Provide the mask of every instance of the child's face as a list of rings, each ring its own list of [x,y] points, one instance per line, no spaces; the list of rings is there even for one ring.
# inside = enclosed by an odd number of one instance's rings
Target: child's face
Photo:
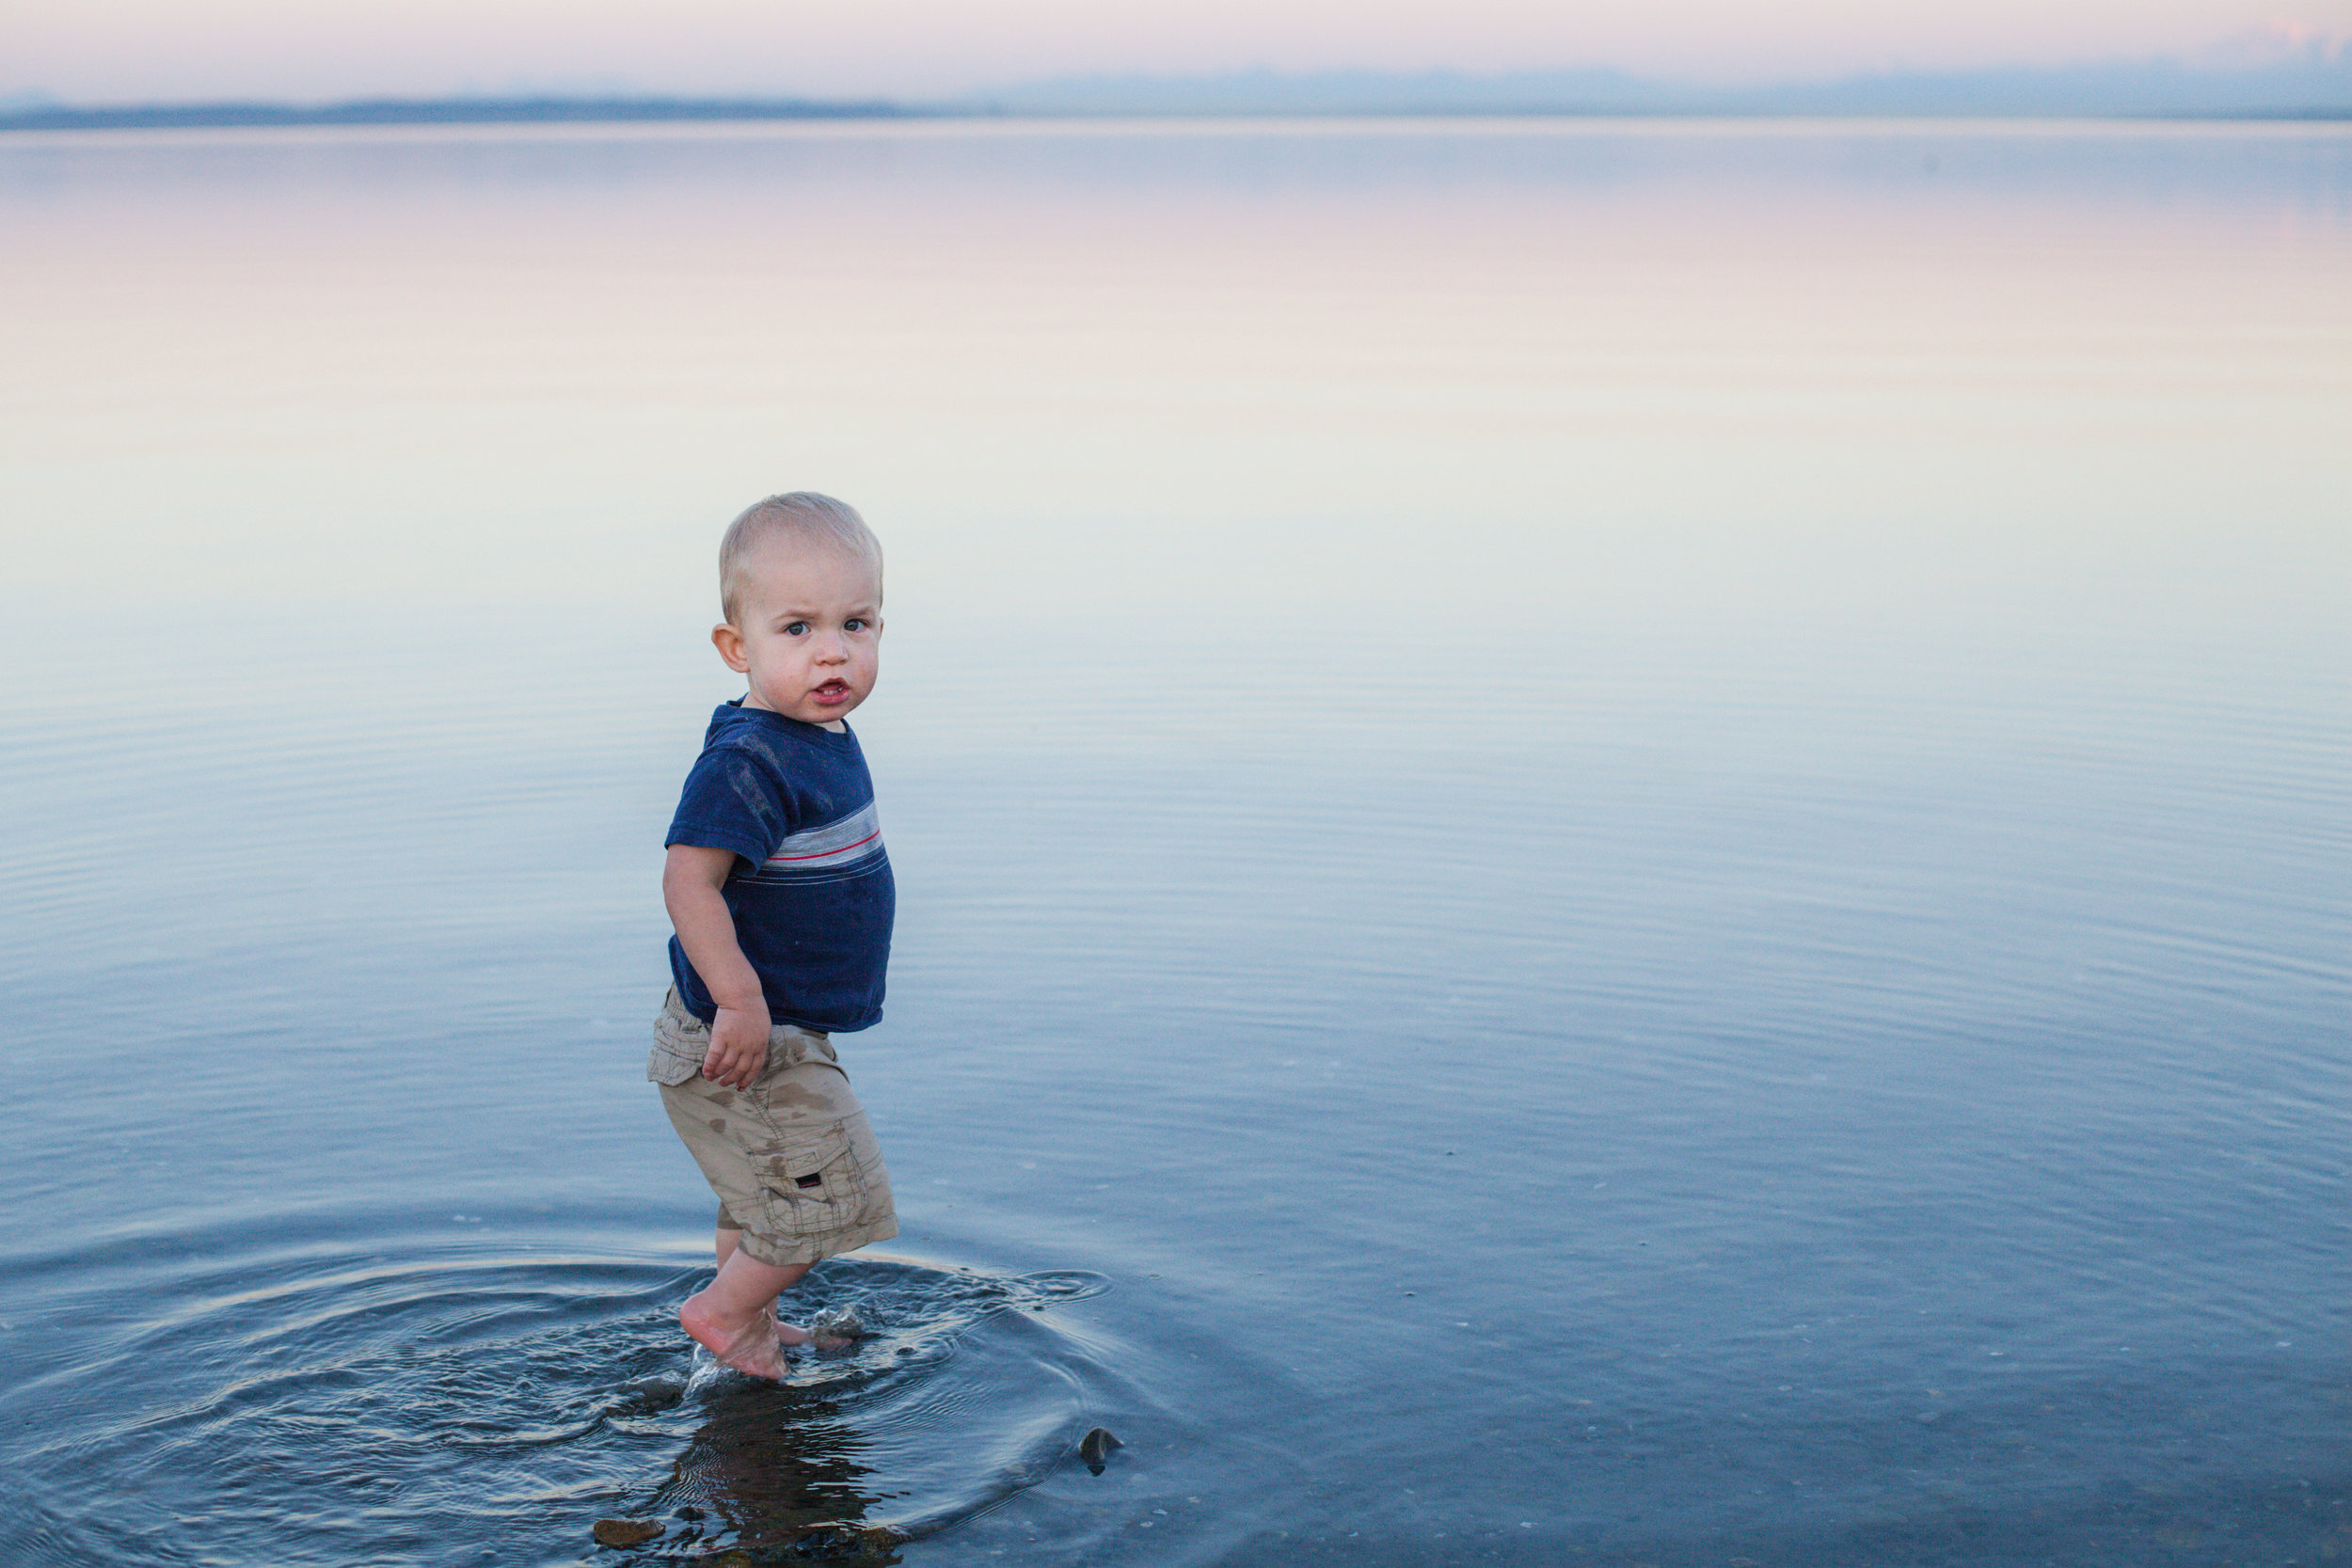
[[[712,639],[728,667],[748,676],[747,706],[770,710],[804,722],[831,726],[862,703],[871,690],[878,673],[878,645],[882,625],[873,567],[845,548],[800,540],[779,539],[767,542],[754,558],[735,621],[715,626]]]

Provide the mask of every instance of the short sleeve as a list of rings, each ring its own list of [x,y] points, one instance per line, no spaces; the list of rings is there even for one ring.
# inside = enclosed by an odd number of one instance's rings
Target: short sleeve
[[[765,861],[789,831],[783,789],[774,775],[745,751],[724,746],[707,749],[691,769],[664,844],[726,849],[755,865]]]

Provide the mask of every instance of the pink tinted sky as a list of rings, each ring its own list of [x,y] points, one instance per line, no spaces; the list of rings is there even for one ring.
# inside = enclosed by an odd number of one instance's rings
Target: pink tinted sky
[[[1861,71],[2169,55],[2196,59],[2270,54],[2317,37],[2327,48],[2352,31],[2352,0],[2295,0],[2292,13],[2269,0],[863,0],[818,5],[799,0],[8,0],[0,12],[0,93],[42,92],[83,103],[248,96],[302,101],[358,95],[527,90],[928,96],[1072,73],[1209,71],[1249,67],[1502,70],[1607,64],[1643,75],[1717,80],[1829,76]]]

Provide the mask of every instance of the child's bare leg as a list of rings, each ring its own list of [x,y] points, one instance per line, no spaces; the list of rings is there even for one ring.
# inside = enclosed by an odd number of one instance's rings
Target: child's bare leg
[[[716,1266],[723,1269],[739,1246],[741,1232],[739,1228],[721,1227],[714,1230],[714,1254]],[[771,1320],[774,1314],[772,1305],[768,1312]]]
[[[721,1227],[714,1230],[714,1254],[717,1266],[723,1269],[730,1258],[734,1256],[740,1244],[741,1229]],[[771,1303],[766,1314],[772,1323],[775,1317],[774,1307]],[[785,1342],[793,1342],[787,1338]]]
[[[774,1265],[762,1263],[728,1242],[739,1240],[739,1232],[720,1231],[718,1244],[723,1259],[713,1283],[683,1303],[679,1321],[687,1333],[726,1365],[753,1375],[780,1380],[787,1376],[782,1345],[806,1343],[811,1338],[805,1330],[777,1323],[773,1311],[776,1297],[808,1273],[808,1264]]]

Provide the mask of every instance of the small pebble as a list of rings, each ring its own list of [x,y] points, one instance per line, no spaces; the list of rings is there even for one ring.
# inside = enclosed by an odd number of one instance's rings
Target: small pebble
[[[591,1533],[598,1544],[612,1547],[628,1547],[641,1544],[661,1536],[667,1528],[657,1520],[608,1519],[596,1521]]]
[[[818,1341],[854,1341],[867,1337],[869,1330],[853,1308],[844,1306],[825,1309],[810,1321],[809,1331]]]
[[[1104,1427],[1094,1427],[1082,1437],[1079,1447],[1079,1456],[1092,1473],[1099,1475],[1103,1473],[1110,1451],[1125,1445]]]

